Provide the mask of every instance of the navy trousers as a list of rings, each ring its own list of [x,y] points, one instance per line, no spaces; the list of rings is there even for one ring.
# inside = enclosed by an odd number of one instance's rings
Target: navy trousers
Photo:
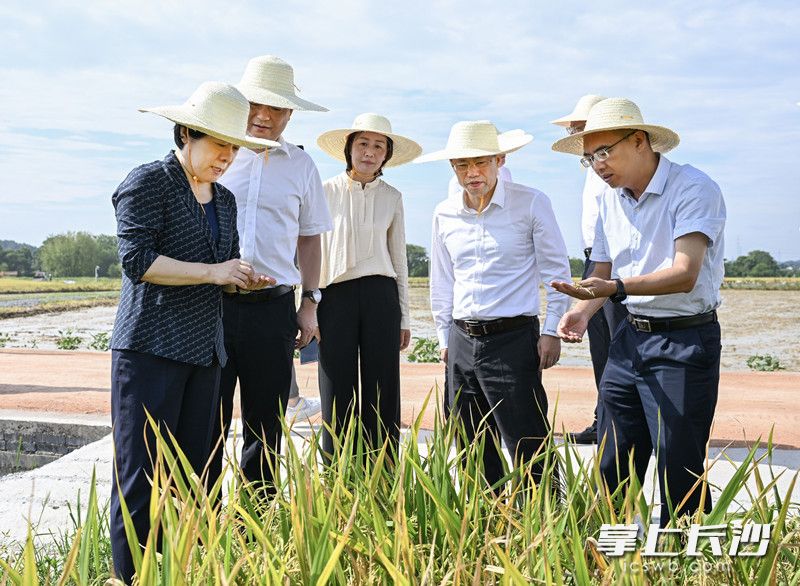
[[[628,312],[624,305],[620,303],[615,304],[607,300],[603,307],[590,318],[587,329],[591,359],[596,385],[599,393],[600,383],[608,358],[609,347],[612,333],[616,331],[618,324],[626,319]],[[595,263],[586,258],[583,275],[583,279],[588,278],[594,271]],[[597,420],[597,414],[600,404],[599,394],[593,417]]]
[[[233,402],[237,378],[239,382],[243,427],[241,434],[244,443],[240,462],[241,470],[248,481],[261,482],[268,491],[274,491],[273,472],[277,470],[282,438],[282,423],[281,412],[286,410],[291,383],[294,345],[297,333],[297,322],[294,292],[271,299],[254,302],[248,301],[245,296],[223,298],[223,319],[225,344],[228,360],[222,371],[220,387],[220,412],[215,415],[213,441],[227,437],[232,418]],[[214,451],[209,474],[209,483],[213,484],[221,473],[223,450],[221,445]]]
[[[638,331],[627,321],[619,325],[612,340],[607,365],[601,382],[600,397],[602,404],[598,421],[599,440],[607,442],[600,461],[601,471],[612,493],[628,475],[628,457],[632,450],[636,476],[642,482],[651,454],[655,448],[661,495],[661,525],[666,526],[670,519],[667,494],[678,515],[697,511],[705,491],[704,511],[711,511],[711,498],[704,483],[691,490],[698,477],[703,474],[706,449],[718,395],[721,344],[719,323],[713,323],[675,331],[652,333]],[[686,503],[678,509],[679,503],[688,495]]]
[[[113,472],[110,511],[110,531],[115,575],[130,584],[134,574],[132,555],[126,538],[117,484],[122,492],[140,543],[144,544],[150,529],[149,516],[151,485],[148,477],[152,476],[151,461],[155,459],[155,439],[146,417],[145,409],[160,426],[160,432],[166,437],[171,433],[199,476],[202,472],[209,456],[212,424],[216,408],[220,369],[218,365],[203,367],[175,361],[150,354],[126,350],[112,350],[111,408],[116,468]]]
[[[373,448],[379,448],[387,437],[395,454],[399,443],[400,405],[400,385],[399,356],[401,312],[396,280],[390,277],[373,275],[329,285],[325,288],[318,312],[320,335],[318,373],[323,421],[330,426],[335,425],[337,435],[341,435],[352,411],[362,426],[366,442]],[[322,443],[324,454],[333,454],[333,439],[328,429],[322,428]]]
[[[538,352],[539,328],[538,319],[531,324],[509,331],[473,338],[454,325],[450,331],[448,346],[448,386],[450,393],[450,415],[459,417],[464,426],[468,441],[473,442],[483,419],[489,433],[485,439],[483,459],[485,479],[489,485],[495,484],[504,476],[503,455],[498,449],[500,438],[505,442],[516,464],[524,464],[533,458],[550,431],[547,416],[548,402],[539,371],[539,357]],[[542,465],[536,465],[533,470],[534,480],[538,482],[542,474]]]

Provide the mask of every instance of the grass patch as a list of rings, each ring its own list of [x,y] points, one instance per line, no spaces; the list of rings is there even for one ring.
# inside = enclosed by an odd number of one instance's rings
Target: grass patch
[[[771,443],[762,457],[752,449],[714,504],[711,514],[675,520],[686,529],[689,523],[726,524],[735,521],[771,524],[769,547],[762,557],[731,556],[726,545],[718,557],[703,545],[701,559],[683,555],[669,559],[670,571],[643,568],[640,553],[645,544],[637,542],[637,551],[617,558],[604,555],[594,542],[603,524],[631,524],[635,518],[652,519],[650,497],[635,482],[612,495],[606,493],[597,466],[584,464],[572,446],[549,448],[538,456],[546,471],[540,486],[524,490],[510,485],[496,494],[485,488],[478,472],[485,437],[459,451],[450,449],[461,432],[453,423],[437,423],[424,454],[416,442],[421,420],[417,420],[394,463],[386,447],[369,453],[351,426],[338,444],[332,465],[322,466],[315,436],[298,449],[289,441],[286,455],[281,458],[282,480],[276,496],[268,499],[236,474],[207,488],[202,476],[190,473],[184,455],[156,432],[157,452],[149,517],[154,522],[143,549],[136,546],[134,557],[140,584],[648,584],[797,584],[800,566],[796,550],[798,540],[797,503],[790,502],[793,481],[786,496],[777,492],[775,482],[762,478],[758,465],[770,463]],[[107,512],[98,505],[93,482],[88,509],[52,547],[36,546],[32,529],[26,542],[0,552],[0,583],[21,584],[44,583],[99,584],[109,576],[108,527]],[[753,504],[735,513],[729,512],[739,491],[746,490]],[[550,484],[556,464],[561,469],[561,498],[555,497]],[[696,571],[698,561],[714,562],[714,575]],[[530,470],[510,470],[506,478],[526,476]],[[130,518],[126,515],[130,543],[135,544]],[[224,482],[230,495],[218,505]]]
[[[50,281],[37,280],[30,278],[8,277],[0,277],[0,294],[19,293],[71,292],[108,291],[120,291],[122,281],[118,278],[101,278],[95,279],[91,277],[61,278]],[[64,281],[75,281],[70,283]]]
[[[94,307],[109,306],[116,306],[119,301],[118,296],[107,296],[73,300],[61,300],[41,303],[37,305],[25,306],[0,307],[0,320],[9,318],[26,317],[50,313],[56,313]]]
[[[416,288],[429,288],[429,277],[409,277],[409,287]]]

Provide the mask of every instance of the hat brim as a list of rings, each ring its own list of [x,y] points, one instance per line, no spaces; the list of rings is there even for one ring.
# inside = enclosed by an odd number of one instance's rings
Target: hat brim
[[[473,148],[461,148],[449,149],[447,148],[418,157],[412,162],[417,163],[423,163],[442,160],[473,158],[506,154],[513,152],[520,149],[528,144],[533,140],[533,136],[518,130],[512,130],[497,135],[498,143],[498,150],[489,150]]]
[[[326,112],[329,110],[322,106],[301,98],[293,94],[288,94],[278,93],[258,87],[245,84],[239,84],[235,86],[245,97],[251,103],[261,104],[275,107],[303,111],[313,111]]]
[[[579,117],[573,110],[573,112],[565,116],[556,119],[551,121],[551,125],[552,124],[564,127],[569,127],[572,122],[585,122],[587,117]]]
[[[616,130],[641,130],[648,133],[651,147],[654,152],[666,153],[678,146],[680,139],[677,133],[665,127],[646,124],[624,124],[588,130],[565,137],[555,142],[551,147],[553,151],[582,156],[584,155],[583,140],[584,136],[601,132]]]
[[[141,108],[138,111],[153,113],[169,120],[175,123],[204,133],[229,143],[242,147],[254,149],[262,149],[268,147],[277,147],[281,145],[277,142],[265,139],[258,139],[245,135],[243,130],[243,134],[234,136],[227,133],[223,133],[216,129],[206,121],[201,120],[189,113],[181,106],[162,106],[164,107]]]
[[[320,135],[317,140],[318,146],[327,154],[339,161],[346,162],[344,150],[349,135],[356,132],[373,132],[392,139],[393,143],[393,149],[392,158],[386,163],[385,167],[396,167],[410,162],[422,153],[422,147],[414,141],[401,135],[360,128],[349,128],[328,131]]]

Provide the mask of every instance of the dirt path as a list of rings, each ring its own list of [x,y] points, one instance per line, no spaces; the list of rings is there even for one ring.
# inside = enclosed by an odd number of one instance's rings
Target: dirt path
[[[20,350],[0,350],[0,410],[24,410],[82,414],[109,414],[109,406],[110,353]],[[766,439],[774,425],[773,443],[800,449],[800,413],[795,402],[800,394],[800,373],[778,372],[773,373],[735,372],[722,372],[720,394],[713,433],[714,443],[751,441],[760,436]],[[550,400],[550,417],[556,411],[556,430],[579,430],[587,424],[594,408],[595,394],[591,369],[559,366],[545,372],[545,384]],[[443,367],[437,364],[401,364],[403,398],[402,419],[406,426],[420,413],[428,393],[443,381]],[[316,365],[298,366],[298,382],[304,395],[318,396]],[[432,399],[423,417],[423,427],[431,429],[434,419],[434,404]]]

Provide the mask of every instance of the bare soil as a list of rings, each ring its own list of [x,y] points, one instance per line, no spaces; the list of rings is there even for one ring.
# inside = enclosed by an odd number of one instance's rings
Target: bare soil
[[[108,414],[110,410],[109,382],[110,378],[110,353],[0,349],[0,410],[24,410],[84,414]],[[720,393],[712,439],[716,445],[733,442],[738,445],[761,437],[764,442],[773,430],[773,443],[781,446],[800,448],[800,412],[795,406],[800,390],[800,373],[786,372],[763,373],[722,371]],[[582,430],[592,417],[596,396],[591,368],[560,366],[545,371],[544,380],[550,402],[550,418],[555,417],[556,432]],[[443,380],[443,366],[439,364],[405,364],[401,365],[402,389],[402,422],[408,426],[422,410],[424,403],[432,389],[441,388]],[[298,381],[303,395],[318,396],[316,364],[302,365],[297,364]],[[429,429],[433,427],[436,399],[432,397],[423,415],[423,427]]]

